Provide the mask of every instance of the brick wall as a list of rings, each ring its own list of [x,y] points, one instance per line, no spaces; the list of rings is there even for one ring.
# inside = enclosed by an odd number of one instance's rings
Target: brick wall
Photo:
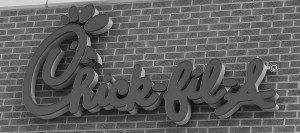
[[[274,73],[268,73],[259,88],[260,90],[269,89],[276,89],[280,97],[278,101],[280,108],[278,112],[262,112],[257,106],[244,106],[236,113],[228,119],[218,119],[213,113],[213,109],[206,104],[194,105],[191,118],[188,124],[179,127],[165,116],[163,104],[159,109],[152,111],[141,111],[136,115],[130,115],[126,112],[120,112],[116,110],[107,111],[103,110],[97,113],[91,113],[85,112],[83,116],[78,118],[69,113],[51,120],[45,120],[37,118],[27,111],[22,101],[22,84],[27,65],[32,54],[42,41],[57,28],[61,27],[60,16],[67,13],[68,7],[1,11],[0,24],[0,131],[5,132],[76,132],[135,133],[182,133],[186,132],[191,133],[201,132],[220,133],[234,132],[238,133],[259,132],[300,132],[300,122],[298,110],[300,110],[298,85],[300,80],[299,72],[300,68],[300,1],[275,0],[184,0],[182,1],[172,1],[114,4],[96,4],[97,8],[101,7],[101,11],[111,17],[114,24],[111,30],[103,35],[92,37],[92,46],[101,56],[104,61],[103,66],[96,68],[102,82],[103,73],[111,73],[118,79],[123,78],[130,80],[133,64],[141,64],[146,71],[147,76],[153,80],[167,83],[170,78],[172,70],[178,63],[184,60],[189,60],[196,66],[203,68],[210,58],[217,58],[226,64],[225,77],[238,79],[242,84],[245,80],[245,73],[247,64],[251,59],[258,57],[264,60],[267,64],[278,64],[279,70]],[[38,103],[52,103],[58,101],[70,92],[70,89],[55,91],[50,88],[39,78],[36,93]],[[63,70],[72,55],[71,51],[60,66],[59,70]]]

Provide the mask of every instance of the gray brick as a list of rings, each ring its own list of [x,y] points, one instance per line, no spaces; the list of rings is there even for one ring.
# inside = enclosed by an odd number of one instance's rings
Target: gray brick
[[[251,10],[233,10],[231,14],[233,16],[240,16],[251,15]]]
[[[37,131],[38,126],[36,125],[30,125],[28,126],[21,126],[19,129],[19,131]]]
[[[193,5],[198,5],[198,4],[202,5],[207,4],[211,4],[212,2],[212,0],[193,0],[193,4],[192,2]]]
[[[149,29],[149,33],[167,33],[168,29],[167,27],[161,27],[159,28],[153,28]],[[159,36],[159,35],[158,34],[158,36]]]
[[[1,16],[0,14],[1,17],[10,16],[16,16],[17,15],[17,11],[7,11],[3,10],[5,11],[1,11]]]
[[[115,23],[120,23],[129,22],[130,17],[126,17],[128,16],[124,17],[120,17],[112,18],[112,21]],[[133,17],[132,19],[134,20],[131,22],[137,21],[138,17]]]
[[[132,16],[131,18],[131,22],[135,22],[144,21],[149,21],[150,16]]]
[[[230,30],[226,31],[219,31],[218,34],[220,36],[237,36],[238,35],[238,31],[234,30]]]
[[[137,36],[133,35],[134,36],[119,36],[118,41],[136,41],[137,40]]]
[[[147,27],[157,27],[158,26],[158,22],[140,22],[140,25],[138,25],[142,28]]]
[[[122,10],[131,9],[132,8],[132,4],[117,4],[113,6],[113,10]]]
[[[18,130],[18,126],[2,126],[0,130],[2,132],[17,132]]]
[[[220,19],[220,23],[235,23],[240,22],[240,17],[224,17]]]
[[[159,26],[177,26],[179,22],[178,20],[172,20],[170,21],[161,21],[159,22]]]
[[[263,3],[263,7],[282,7],[283,5],[283,1],[276,1],[274,2],[265,2]]]
[[[0,36],[0,41],[12,41],[14,37],[15,36]]]
[[[253,127],[252,130],[254,133],[263,132],[272,132],[272,127]]]
[[[189,13],[183,13],[179,14],[171,14],[171,19],[185,19],[189,18]]]
[[[170,7],[172,3],[170,2],[172,1],[166,1],[164,2],[153,2],[153,7]]]
[[[76,124],[59,124],[57,128],[57,130],[75,130]]]
[[[43,28],[27,28],[26,31],[26,33],[42,33],[43,32]]]
[[[238,23],[236,24],[232,24],[230,25],[230,29],[246,29],[250,28],[250,23]]]
[[[266,28],[268,29],[263,29],[262,32],[262,34],[280,34],[281,32],[281,28]]]
[[[189,31],[207,31],[208,29],[208,25],[199,25],[195,26],[189,26]]]
[[[217,133],[215,132],[222,133],[228,133],[228,128],[209,128],[208,133]]]
[[[208,41],[208,43],[227,43],[227,38],[209,38]]]
[[[217,32],[215,31],[211,31],[213,32],[198,32],[198,37],[216,37],[217,36]],[[213,40],[212,38],[211,40]]]
[[[279,35],[273,35],[271,36],[271,40],[290,40],[291,39],[291,35],[289,34],[283,34]]]
[[[176,127],[176,124],[170,121],[168,122],[159,122],[157,123],[157,127],[162,128],[172,127]]]
[[[146,60],[154,60],[163,59],[164,58],[164,54],[146,54],[145,57]]]
[[[126,10],[122,12],[121,11],[117,11],[113,10],[115,11],[108,11],[102,12],[105,14],[109,17],[117,17],[121,16],[122,13],[122,16],[130,16],[128,15],[133,14],[133,15],[140,12],[139,11],[138,9],[138,12],[137,12],[134,10]]]
[[[250,39],[250,41],[256,41],[254,42],[259,41],[268,41],[270,37],[271,36],[251,36]]]
[[[147,15],[156,14],[160,14],[160,9],[143,9],[142,12],[143,15]]]
[[[220,50],[226,49],[227,50],[232,49],[236,49],[237,48],[237,44],[233,43],[229,44],[231,43],[227,44],[219,44],[217,45],[217,49]],[[228,50],[228,52],[229,52],[229,51]]]
[[[241,125],[244,126],[253,125],[253,126],[257,125],[261,125],[262,124],[262,120],[257,120],[251,119],[249,120],[241,120]]]
[[[231,3],[233,1],[231,0],[213,0],[213,3],[217,4],[220,3]]]
[[[151,21],[162,20],[169,20],[170,16],[171,15],[152,15],[151,17]]]
[[[223,10],[227,10],[240,9],[241,8],[241,4],[225,4],[221,6],[222,11]]]
[[[253,22],[255,23],[251,23],[251,28],[266,28],[271,27],[271,22]]]
[[[191,18],[206,18],[210,17],[210,13],[208,12],[199,12],[201,13],[198,12],[196,13],[191,13]]]
[[[213,24],[215,25],[210,25],[210,30],[224,30],[229,29],[229,24]]]
[[[168,40],[167,45],[172,45],[170,46],[175,45],[186,45],[186,41],[187,43],[186,39],[183,39],[179,40]]]
[[[283,126],[281,127],[274,127],[274,132],[294,132],[295,131],[295,127],[293,126]]]
[[[15,24],[13,23],[9,23],[7,24],[0,24],[0,29],[8,29],[15,28]]]
[[[186,131],[186,129],[184,128],[177,128],[171,129],[173,128],[169,129],[166,129],[166,133],[185,133]]]
[[[190,7],[183,7],[181,8],[181,12],[196,12],[200,11],[200,6],[192,6]]]
[[[10,20],[9,19],[8,17],[3,17],[5,18],[0,18],[0,23],[6,23]]]
[[[257,8],[261,8],[262,6],[262,2],[255,2],[253,3],[243,3],[242,8],[251,8],[249,9]]]
[[[23,22],[27,20],[27,16],[21,16],[17,17],[10,17],[10,22]]]
[[[33,24],[35,23],[31,22],[24,22],[22,23],[17,23],[16,27],[18,28],[29,27],[33,27]]]
[[[145,34],[149,33],[149,29],[147,28],[141,28],[137,29],[131,29],[129,30],[129,34]],[[129,40],[130,39],[134,39],[134,36],[129,36],[125,37],[127,36],[123,36],[126,38],[128,37]]]
[[[285,4],[285,6],[295,6],[300,5],[300,2],[296,0],[289,0],[291,1],[286,1]]]
[[[126,16],[139,15],[141,14],[141,11],[139,10],[124,10],[126,11],[122,11],[122,16]]]
[[[96,125],[97,124],[77,124],[77,125],[76,129],[79,130],[91,130],[95,129]]]
[[[257,35],[261,32],[260,31],[259,29],[252,29],[248,30],[240,30],[239,33],[241,35]]]
[[[247,22],[260,21],[261,20],[261,16],[243,16],[241,19],[242,22]]]
[[[198,23],[198,19],[187,19],[185,20],[181,20],[179,21],[179,25],[197,25]]]
[[[219,19],[217,18],[203,18],[205,19],[200,19],[199,22],[201,24],[207,24],[218,23],[219,21]]]
[[[154,122],[141,122],[137,123],[137,128],[155,128],[156,123]]]
[[[299,33],[300,31],[300,29],[297,27],[287,27],[289,28],[284,28],[283,31],[283,33]]]
[[[48,131],[55,130],[56,129],[56,125],[39,125],[38,128],[39,131]]]
[[[235,133],[242,133],[240,132],[245,133],[250,133],[250,127],[236,127],[234,128],[230,128],[230,132]]]
[[[194,44],[192,45],[197,44],[206,44],[207,40],[206,38],[201,38],[199,39],[188,39],[188,44]]]
[[[157,35],[155,34],[150,34],[148,35],[138,35],[138,40],[156,40],[157,39]]]
[[[230,11],[214,11],[216,12],[211,12],[211,17],[221,17],[230,16]]]
[[[197,36],[197,32],[192,32],[190,33],[180,33],[178,34],[178,38],[196,38]]]
[[[32,9],[27,9],[25,10],[20,10],[18,11],[18,15],[34,15],[36,11]]]
[[[177,13],[181,12],[180,11],[180,8],[162,8],[162,11],[160,11],[164,14]]]
[[[7,31],[8,36],[9,35],[16,34],[24,34],[24,31],[26,30],[22,29],[10,29],[8,30]]]
[[[219,5],[203,5],[205,6],[201,6],[201,11],[214,11],[222,9],[221,8],[221,6]]]
[[[173,1],[172,5],[175,6],[186,6],[191,5],[192,1],[193,0],[176,0],[178,1]]]
[[[134,3],[133,5],[133,9],[137,9],[146,8],[150,8],[151,7],[151,3]]]
[[[300,18],[300,14],[298,13],[294,14],[286,14],[284,15],[284,19],[299,19]]]
[[[188,30],[188,27],[186,26],[180,26],[176,27],[171,27],[169,28],[169,32],[184,32]]]
[[[295,11],[295,7],[283,7],[279,8],[275,8],[275,13],[293,13]]]
[[[263,21],[269,21],[282,20],[283,17],[282,14],[278,14],[276,15],[263,15]]]

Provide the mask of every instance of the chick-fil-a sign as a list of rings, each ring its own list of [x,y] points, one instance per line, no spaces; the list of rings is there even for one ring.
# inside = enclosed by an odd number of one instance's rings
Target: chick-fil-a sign
[[[34,54],[29,63],[24,80],[23,97],[25,105],[28,110],[39,118],[48,119],[57,117],[69,111],[77,116],[81,116],[84,109],[92,112],[96,112],[102,109],[108,110],[113,109],[117,109],[121,111],[127,111],[132,114],[136,114],[138,109],[153,110],[157,108],[164,99],[166,114],[171,120],[180,125],[186,124],[190,118],[191,114],[191,103],[197,104],[205,102],[212,107],[216,108],[214,112],[219,118],[227,118],[237,111],[243,105],[258,105],[263,111],[274,111],[278,109],[276,102],[278,95],[275,90],[258,91],[258,87],[262,81],[267,71],[267,67],[261,59],[255,58],[248,65],[245,84],[241,85],[233,79],[224,79],[225,66],[217,59],[210,60],[206,66],[203,73],[199,68],[194,69],[192,64],[187,61],[181,62],[175,69],[167,86],[161,83],[153,83],[150,79],[145,77],[145,72],[140,65],[135,65],[133,71],[131,82],[121,79],[116,81],[111,75],[104,75],[104,82],[97,89],[96,93],[92,90],[98,81],[98,75],[91,66],[95,63],[103,64],[101,58],[90,45],[91,44],[89,34],[96,35],[106,32],[111,28],[112,22],[110,18],[103,14],[99,14],[97,10],[90,4],[83,8],[80,13],[76,7],[69,8],[69,17],[62,15],[61,21],[66,25],[56,31],[43,41]],[[72,90],[68,96],[56,103],[49,105],[41,105],[36,103],[35,96],[35,88],[37,76],[40,69],[42,69],[42,77],[45,83],[55,89],[63,89],[71,85],[73,86]],[[76,52],[71,62],[63,74],[55,77],[55,72],[59,63],[64,55],[64,51],[59,46],[62,41],[76,35],[77,39],[68,47]]]

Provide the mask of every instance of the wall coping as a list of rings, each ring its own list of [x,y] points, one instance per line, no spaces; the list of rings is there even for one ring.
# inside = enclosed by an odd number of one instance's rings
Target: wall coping
[[[89,2],[89,3],[102,4],[111,4],[120,3],[139,2],[145,2],[164,1],[171,1],[169,0],[9,0],[9,2],[5,1],[0,1],[0,10],[6,10],[21,9],[40,8],[58,7],[62,7],[76,5],[80,5]]]

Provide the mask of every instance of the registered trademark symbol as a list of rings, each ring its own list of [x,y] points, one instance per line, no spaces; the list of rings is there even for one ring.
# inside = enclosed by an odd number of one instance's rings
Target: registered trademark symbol
[[[268,66],[268,70],[270,70],[272,72],[277,72],[278,68],[278,65],[276,64],[270,64],[272,65]]]

